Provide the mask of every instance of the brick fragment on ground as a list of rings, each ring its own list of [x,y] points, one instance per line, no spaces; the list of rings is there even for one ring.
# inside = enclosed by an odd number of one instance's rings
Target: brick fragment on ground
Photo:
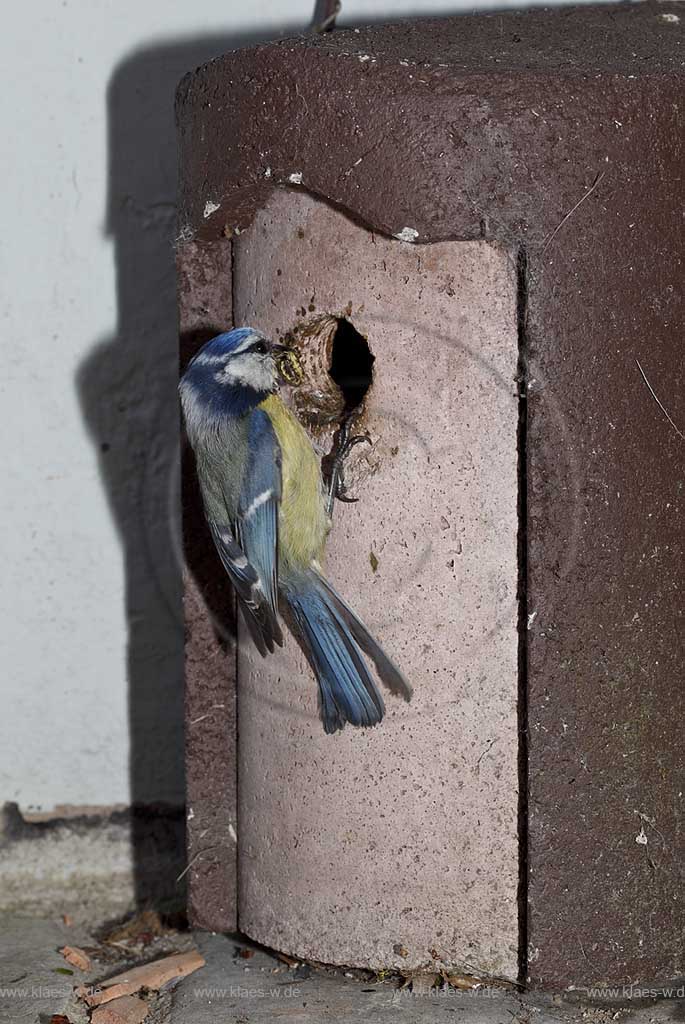
[[[78,987],[76,993],[91,1007],[96,1007],[120,997],[132,995],[144,988],[156,991],[173,979],[187,976],[205,965],[205,960],[197,950],[171,955],[144,965],[134,967],[102,982],[97,989],[84,985]]]
[[[88,971],[91,967],[91,962],[90,958],[84,950],[78,947],[72,946],[64,946],[59,951],[67,962],[71,965],[83,971]]]
[[[145,1001],[137,996],[128,995],[118,997],[103,1005],[96,1007],[91,1017],[91,1024],[142,1024],[148,1014],[149,1006]]]

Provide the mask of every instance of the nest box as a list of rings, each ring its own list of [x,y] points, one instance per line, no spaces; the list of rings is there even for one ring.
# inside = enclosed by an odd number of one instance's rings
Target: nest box
[[[181,171],[179,260],[182,358],[219,330],[248,323],[297,345],[308,368],[309,388],[292,394],[296,410],[324,456],[343,411],[352,408],[374,444],[359,448],[347,483],[360,502],[337,507],[327,571],[414,683],[412,704],[387,699],[388,716],[379,728],[326,736],[317,717],[315,682],[294,643],[265,661],[233,626],[231,593],[202,521],[190,463],[185,474],[185,539],[187,555],[187,755],[191,917],[198,926],[243,932],[269,947],[327,963],[395,970],[454,970],[558,986],[661,981],[682,974],[683,886],[682,638],[683,371],[681,326],[682,4],[672,3],[455,17],[304,36],[226,55],[184,78],[178,100]]]

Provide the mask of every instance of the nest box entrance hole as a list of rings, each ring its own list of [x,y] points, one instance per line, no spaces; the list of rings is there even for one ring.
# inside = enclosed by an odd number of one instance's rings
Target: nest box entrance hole
[[[343,394],[344,400],[344,414],[347,415],[360,406],[372,384],[374,357],[366,340],[346,317],[336,317],[337,325],[332,339],[331,360],[328,373]]]

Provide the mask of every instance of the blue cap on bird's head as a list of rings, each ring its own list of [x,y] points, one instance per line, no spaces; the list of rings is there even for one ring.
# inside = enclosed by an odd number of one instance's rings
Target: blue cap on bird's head
[[[203,345],[193,358],[192,362],[212,362],[251,348],[254,343],[264,342],[266,347],[270,347],[270,343],[263,333],[253,327],[239,327],[219,334]]]

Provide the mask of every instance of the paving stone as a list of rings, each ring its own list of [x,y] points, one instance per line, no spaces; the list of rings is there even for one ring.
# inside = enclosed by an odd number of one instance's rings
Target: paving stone
[[[236,955],[237,948],[247,945],[225,936],[200,934],[195,939],[207,962],[205,968],[183,981],[174,989],[170,1024],[254,1024],[281,1019],[293,1024],[385,1024],[416,1024],[455,1020],[463,1024],[610,1024],[630,1015],[631,1024],[640,1024],[685,1019],[685,1001],[675,999],[617,1001],[591,1005],[578,992],[559,996],[524,995],[500,989],[483,989],[473,993],[445,989],[419,994],[387,984],[368,982],[306,967],[292,970],[257,947],[249,961]]]
[[[451,989],[422,993],[400,991],[392,984],[367,981],[303,965],[292,969],[260,948],[230,937],[199,932],[193,939],[208,962],[204,968],[163,992],[151,1005],[149,1024],[254,1024],[283,1020],[293,1024],[420,1024],[455,1020],[462,1024],[612,1024],[630,1018],[630,1024],[652,1024],[685,1020],[685,983],[674,983],[672,995],[679,991],[680,998],[618,999],[589,1003],[582,991],[553,996],[525,995],[499,989],[485,989],[472,994]],[[75,978],[55,972],[65,966],[58,949],[66,943],[88,943],[83,934],[55,920],[0,915],[0,1024],[49,1024],[53,1014],[64,1013],[72,1024],[87,1024],[86,1008],[71,997]],[[237,954],[239,949],[249,949],[252,955],[245,959]]]

